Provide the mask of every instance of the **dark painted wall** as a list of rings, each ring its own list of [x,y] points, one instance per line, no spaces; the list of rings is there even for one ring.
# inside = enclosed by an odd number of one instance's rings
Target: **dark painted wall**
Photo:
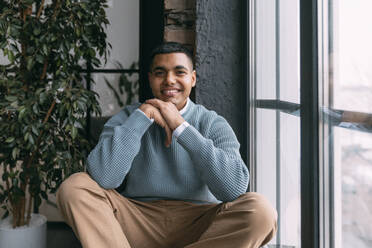
[[[245,125],[245,87],[243,77],[242,65],[243,61],[243,22],[242,9],[243,5],[241,0],[196,0],[196,59],[197,81],[195,92],[195,96],[196,102],[205,106],[209,109],[215,110],[219,114],[226,118],[234,130],[242,146],[241,151],[244,158],[242,150],[245,146],[245,134],[246,130]]]
[[[157,46],[163,42],[164,30],[164,0],[141,0],[140,3],[140,66],[140,77],[139,98],[140,102],[144,102],[144,101],[153,97],[151,89],[149,85],[148,77],[149,59],[150,54],[153,49]]]

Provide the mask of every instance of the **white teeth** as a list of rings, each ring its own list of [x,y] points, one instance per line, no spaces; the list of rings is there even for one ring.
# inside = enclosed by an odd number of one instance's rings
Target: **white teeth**
[[[177,90],[164,90],[164,93],[167,93],[165,94],[170,93],[176,93],[179,91]]]

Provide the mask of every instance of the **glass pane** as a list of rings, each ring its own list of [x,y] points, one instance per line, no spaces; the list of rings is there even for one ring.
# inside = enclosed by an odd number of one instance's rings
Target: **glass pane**
[[[301,189],[300,180],[300,146],[300,118],[298,117],[286,114],[280,114],[280,159],[277,160],[280,161],[280,200],[281,232],[280,231],[281,238],[281,244],[287,245],[291,247],[300,247],[301,239],[301,197],[300,193]]]
[[[341,225],[335,226],[338,242],[343,246],[334,246],[337,247],[349,248],[354,247],[363,248],[372,247],[372,154],[372,134],[360,132],[343,128],[335,128],[334,133],[334,150],[335,184],[335,189],[339,189],[341,194],[336,195],[335,202],[338,212],[335,213],[338,218]]]
[[[92,90],[98,93],[99,97],[98,100],[101,107],[103,117],[109,117],[114,115],[119,112],[122,108],[119,102],[121,102],[125,107],[127,99],[130,94],[134,95],[131,100],[131,103],[138,101],[138,73],[133,73],[131,76],[127,73],[123,74],[119,73],[92,73],[92,78],[94,82],[91,86]],[[123,93],[120,92],[120,84],[127,80],[131,85],[130,91],[126,92],[123,85],[121,88]],[[113,89],[111,89],[107,82],[111,85]]]
[[[321,118],[320,129],[322,133],[320,158],[321,170],[323,177],[320,194],[324,196],[321,208],[324,213],[321,217],[324,225],[323,247],[350,248],[354,247],[363,248],[372,247],[372,107],[372,51],[370,47],[372,43],[372,17],[371,12],[372,4],[370,0],[343,1],[339,0],[328,0],[321,7],[321,19],[326,21],[320,23],[321,31],[319,62],[322,77],[319,86]]]
[[[372,113],[372,51],[371,47],[372,41],[372,17],[371,13],[372,9],[372,1],[368,0],[357,0],[349,1],[334,0],[332,4],[332,12],[330,32],[331,46],[333,50],[330,55],[331,59],[334,64],[333,71],[333,91],[334,97],[333,104],[334,108],[339,109]]]
[[[253,28],[250,32],[251,50],[254,57],[251,61],[251,70],[253,74],[250,89],[254,89],[253,100],[259,100],[259,108],[255,108],[251,114],[255,128],[254,137],[250,142],[254,148],[251,156],[255,158],[252,162],[255,166],[253,170],[255,175],[253,187],[256,191],[268,197],[279,213],[278,231],[275,239],[270,242],[271,246],[278,245],[285,247],[301,247],[301,238],[300,161],[300,118],[296,111],[297,116],[284,113],[284,109],[263,109],[267,108],[275,108],[275,106],[290,106],[300,103],[299,84],[299,5],[298,1],[285,0],[281,1],[269,0],[251,0],[251,6],[254,11]],[[278,101],[288,102],[283,104]]]
[[[277,146],[276,111],[272,110],[257,109],[256,122],[257,127],[256,132],[256,169],[257,192],[258,192],[264,195],[269,199],[271,203],[278,211],[278,215],[281,221],[282,217],[279,212],[277,201],[278,191],[279,187],[277,187],[277,170],[278,170],[276,161],[277,157]],[[277,236],[269,244],[277,244]]]
[[[276,99],[276,29],[275,0],[254,0],[256,6],[255,25],[255,32],[254,36],[255,44],[255,71],[258,84],[256,84],[256,93],[257,99]]]
[[[277,136],[276,123],[276,111],[272,110],[257,109],[256,122],[257,127],[256,132],[256,145],[257,181],[257,191],[264,194],[265,196],[269,198],[273,206],[276,206],[276,198],[277,194],[276,189],[277,189],[276,185],[276,172],[277,168],[276,163],[276,152],[277,154],[276,145]]]
[[[112,46],[111,53],[105,66],[103,58],[101,59],[102,65],[100,67],[110,69],[118,69],[117,62],[118,62],[125,68],[129,68],[132,63],[139,61],[139,4],[140,1],[126,0],[109,0],[108,3],[109,7],[106,12],[110,23],[107,28],[107,40]]]
[[[280,90],[279,95],[280,100],[289,102],[300,103],[300,86],[299,55],[300,51],[299,40],[299,1],[285,0],[280,1],[279,12],[279,34],[277,39],[279,43],[279,58],[278,65]]]
[[[255,1],[255,29],[254,38],[255,47],[254,51],[255,57],[255,75],[259,84],[256,84],[256,95],[257,99],[277,99],[290,102],[299,103],[300,99],[299,74],[299,2],[287,0],[278,1],[272,0]]]
[[[277,209],[279,216],[279,230],[275,239],[269,244],[279,244],[291,247],[300,247],[300,233],[301,227],[300,218],[301,214],[300,197],[300,118],[286,114],[279,114],[274,110],[257,109],[256,121],[256,153],[257,175],[257,192],[264,194]],[[276,121],[280,118],[280,122]]]

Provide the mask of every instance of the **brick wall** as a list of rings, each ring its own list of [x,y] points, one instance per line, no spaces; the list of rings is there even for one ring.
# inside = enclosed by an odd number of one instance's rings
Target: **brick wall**
[[[196,0],[164,0],[164,41],[175,41],[183,44],[187,46],[190,50],[195,51],[195,12]]]

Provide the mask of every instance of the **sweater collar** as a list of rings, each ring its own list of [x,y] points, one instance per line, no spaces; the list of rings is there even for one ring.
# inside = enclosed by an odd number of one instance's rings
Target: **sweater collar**
[[[189,106],[190,100],[188,96],[186,104],[179,112],[182,116],[187,110]]]

